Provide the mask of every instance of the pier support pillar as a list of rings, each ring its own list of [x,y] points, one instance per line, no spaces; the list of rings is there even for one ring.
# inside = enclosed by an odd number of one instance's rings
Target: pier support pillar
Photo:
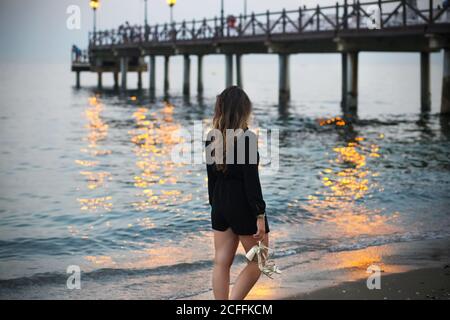
[[[118,84],[118,79],[119,77],[118,72],[114,71],[113,73],[114,89],[118,89],[119,85]]]
[[[226,57],[226,81],[225,86],[228,87],[232,86],[233,84],[233,55],[231,54],[227,54]]]
[[[242,64],[241,66],[242,59],[242,55],[240,54],[236,54],[236,84],[241,88],[243,88],[242,77]]]
[[[169,66],[170,56],[165,56],[164,59],[164,93],[167,94],[169,90]]]
[[[203,55],[198,55],[197,74],[197,89],[198,95],[202,95],[204,89],[203,84]]]
[[[155,56],[153,55],[152,54],[149,58],[149,87],[150,95],[153,96],[154,96],[156,89],[156,65]]]
[[[98,81],[97,85],[98,89],[101,89],[102,87],[102,72],[97,72],[98,77]]]
[[[348,59],[347,54],[345,52],[341,54],[341,74],[342,72],[341,84],[342,88],[341,93],[341,107],[344,112],[345,112],[346,106],[347,84],[347,73],[348,69],[347,64]]]
[[[190,56],[186,54],[184,56],[183,83],[183,95],[185,96],[189,96],[190,94]]]
[[[127,81],[128,63],[128,58],[126,57],[121,57],[120,59],[120,63],[121,81],[121,88],[122,90],[126,90],[127,88]]]
[[[343,109],[344,113],[354,114],[357,112],[358,92],[358,52],[349,52],[345,54],[345,62],[343,65],[343,71],[345,74],[345,79],[344,83],[346,92],[345,96]]]
[[[444,114],[450,114],[450,48],[446,48],[445,50],[444,48],[444,60],[443,81],[442,90],[441,109],[441,113]]]
[[[279,54],[279,100],[280,104],[284,104],[290,100],[290,58],[289,54]]]
[[[80,88],[81,84],[80,77],[80,73],[78,70],[76,73],[76,88]]]
[[[138,71],[138,81],[137,85],[139,90],[143,89],[142,88],[142,72],[140,71]]]
[[[431,110],[431,104],[430,81],[430,52],[421,52],[421,60],[420,58],[421,64],[421,112],[426,112]]]

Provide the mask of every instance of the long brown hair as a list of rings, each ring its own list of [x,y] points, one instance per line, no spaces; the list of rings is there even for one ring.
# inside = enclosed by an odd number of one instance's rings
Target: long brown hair
[[[226,140],[227,142],[226,133],[226,129],[234,129],[232,130],[240,129],[245,130],[247,129],[252,107],[251,102],[244,90],[237,86],[230,86],[224,90],[221,94],[217,96],[215,107],[215,111],[213,119],[213,128],[221,131],[223,139],[223,164],[216,164],[217,170],[224,172],[226,171]]]

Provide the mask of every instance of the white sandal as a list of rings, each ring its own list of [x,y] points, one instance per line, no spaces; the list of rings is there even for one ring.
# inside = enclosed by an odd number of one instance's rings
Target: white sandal
[[[276,266],[273,260],[268,259],[270,249],[263,244],[259,241],[257,245],[253,246],[246,254],[246,259],[253,262],[255,255],[257,256],[258,266],[261,272],[273,280],[272,274],[282,274],[281,270]]]

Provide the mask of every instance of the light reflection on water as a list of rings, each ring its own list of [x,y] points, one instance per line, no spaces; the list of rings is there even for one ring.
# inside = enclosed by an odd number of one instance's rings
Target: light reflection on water
[[[102,141],[107,139],[109,126],[102,119],[101,115],[104,110],[104,105],[101,104],[96,95],[89,98],[89,104],[84,113],[87,122],[84,127],[88,130],[87,136],[82,139],[87,142],[87,146],[80,149],[80,151],[93,159],[111,154],[111,150],[107,149],[103,149]],[[88,167],[92,170],[81,170],[80,174],[86,182],[88,190],[100,189],[105,186],[106,181],[111,180],[111,173],[106,171],[94,171],[99,165],[101,161],[91,160],[86,160],[76,159],[75,163],[83,167]],[[112,209],[112,196],[107,196],[88,198],[85,197],[76,199],[80,205],[80,210],[83,211],[95,212],[103,210],[108,211]]]
[[[362,235],[392,233],[399,230],[392,224],[398,215],[398,212],[383,216],[381,208],[368,208],[363,201],[365,197],[370,197],[371,193],[382,192],[382,181],[373,179],[381,174],[372,169],[372,164],[382,156],[379,146],[374,142],[366,141],[365,137],[351,135],[345,141],[341,141],[332,150],[334,158],[329,159],[329,167],[319,171],[319,177],[323,187],[314,194],[308,196],[308,201],[299,205],[312,215],[308,222],[313,224],[322,223],[330,225],[334,231],[345,237]],[[320,121],[320,126],[335,126],[341,130],[345,130],[352,126],[339,117]],[[297,206],[297,202],[290,205]]]
[[[160,112],[151,112],[146,108],[139,108],[133,114],[137,128],[128,132],[131,136],[131,142],[136,145],[134,151],[138,159],[135,166],[141,171],[140,175],[134,176],[134,186],[140,190],[139,196],[145,199],[133,203],[133,206],[138,210],[142,211],[150,209],[155,210],[164,210],[167,205],[181,204],[192,200],[192,194],[184,193],[176,189],[177,179],[177,174],[175,169],[184,165],[172,162],[169,154],[173,145],[184,143],[184,139],[177,137],[176,132],[180,130],[180,124],[174,122],[172,114],[175,107],[168,102],[164,102],[164,106]],[[170,185],[170,189],[165,188]]]

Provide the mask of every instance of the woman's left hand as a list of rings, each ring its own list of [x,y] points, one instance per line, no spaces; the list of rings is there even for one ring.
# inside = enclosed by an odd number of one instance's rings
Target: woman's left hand
[[[257,218],[257,230],[256,234],[253,235],[253,238],[257,239],[259,241],[263,241],[265,237],[266,232],[265,227],[265,221],[264,217],[260,218]]]

